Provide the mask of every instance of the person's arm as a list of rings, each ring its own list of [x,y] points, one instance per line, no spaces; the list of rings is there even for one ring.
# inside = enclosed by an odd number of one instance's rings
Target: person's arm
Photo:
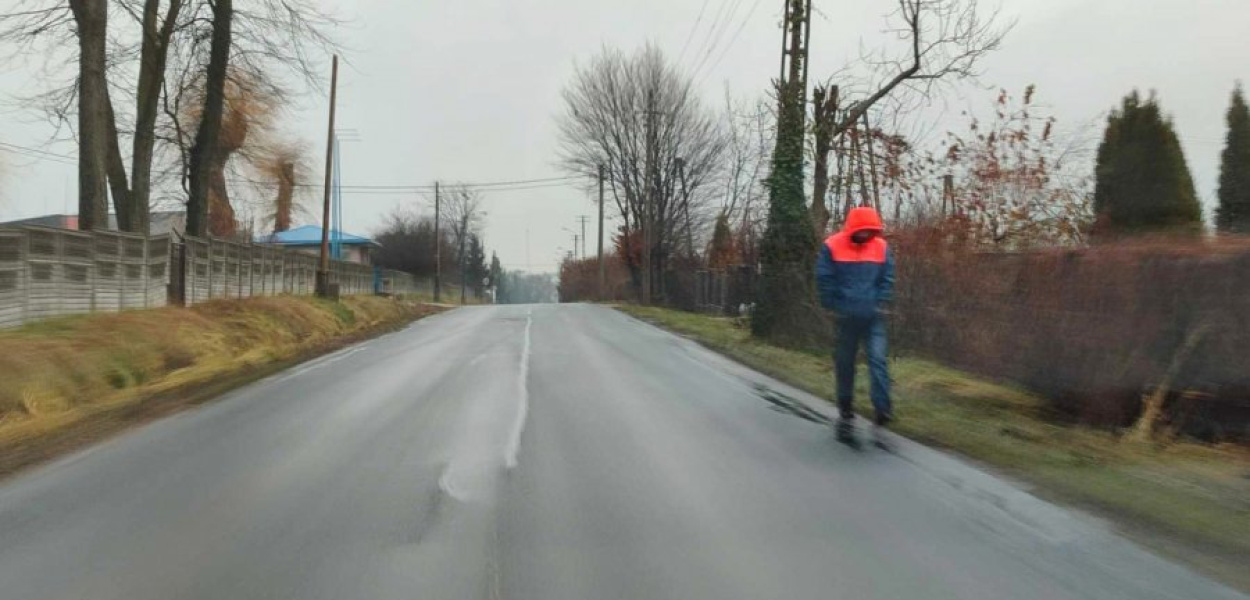
[[[894,257],[892,249],[887,249],[885,265],[878,279],[877,286],[877,299],[879,308],[889,304],[893,301],[894,296],[895,270]]]
[[[822,244],[817,258],[815,270],[817,288],[820,301],[823,307],[830,310],[834,309],[836,301],[837,282],[836,277],[836,265],[833,260],[829,248]]]

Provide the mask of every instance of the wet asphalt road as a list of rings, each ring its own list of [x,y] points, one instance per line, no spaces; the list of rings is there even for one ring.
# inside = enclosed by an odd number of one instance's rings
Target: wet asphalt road
[[[688,342],[606,309],[588,306],[516,306],[460,309],[257,383],[199,410],[178,415],[0,484],[0,600],[364,599],[689,600],[772,599],[1231,599],[1243,596],[1141,550],[1090,518],[1056,508],[957,460],[901,440],[897,454],[850,451],[835,444],[821,420],[827,409],[794,390],[736,366]]]

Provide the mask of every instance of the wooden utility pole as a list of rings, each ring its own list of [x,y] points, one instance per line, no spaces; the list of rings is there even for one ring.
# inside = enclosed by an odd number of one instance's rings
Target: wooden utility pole
[[[459,262],[460,270],[460,304],[464,306],[466,298],[467,279],[466,258],[466,246],[468,235],[468,229],[469,211],[465,209],[460,226]]]
[[[948,174],[943,176],[942,208],[941,211],[942,217],[945,218],[954,212],[954,191],[953,176]]]
[[[877,172],[873,142],[874,135],[869,122],[868,112],[865,110],[862,120],[867,138],[866,142],[870,168],[873,199],[873,208],[879,212],[881,211]]]
[[[585,215],[579,215],[578,219],[580,226],[581,235],[580,239],[581,245],[581,259],[585,261],[586,255],[586,243],[587,239],[585,230],[588,219],[589,221],[589,216]]]
[[[685,170],[685,160],[680,157],[676,159],[676,165],[681,191],[686,229],[687,255],[691,260],[694,256],[693,248],[692,225],[690,214],[689,198],[686,187]]]
[[[652,296],[652,229],[654,225],[652,209],[657,200],[658,190],[658,171],[657,167],[658,155],[655,125],[654,121],[657,114],[654,104],[654,89],[648,89],[648,110],[646,114],[646,166],[647,188],[643,195],[644,203],[642,228],[643,238],[642,258],[644,275],[642,281],[642,303],[645,307],[651,304]]]
[[[435,270],[434,279],[434,300],[436,303],[441,301],[441,247],[440,210],[441,204],[440,187],[439,182],[435,181],[435,208],[434,241]]]
[[[599,268],[598,291],[599,300],[604,300],[606,274],[605,267],[603,247],[604,239],[604,203],[605,171],[604,167],[601,163],[598,167],[598,199],[599,203],[598,222],[598,264]]]
[[[338,59],[336,54],[332,60],[332,76],[330,94],[330,104],[325,167],[322,232],[319,267],[316,277],[316,294],[323,297],[330,295],[329,259],[329,238],[332,174],[334,154],[334,140]]]

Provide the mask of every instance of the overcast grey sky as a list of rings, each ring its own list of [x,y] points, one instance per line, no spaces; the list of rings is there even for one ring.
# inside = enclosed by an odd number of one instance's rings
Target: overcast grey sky
[[[631,49],[652,40],[691,71],[702,61],[696,76],[706,102],[719,106],[726,86],[740,98],[762,95],[778,67],[780,0],[635,0],[614,2],[575,0],[361,0],[332,3],[350,23],[338,30],[350,62],[341,75],[339,126],[358,130],[361,141],[343,146],[344,184],[421,185],[437,180],[494,181],[557,177],[555,116],[561,111],[559,93],[575,67],[605,45]],[[1223,115],[1235,80],[1250,80],[1250,0],[1002,0],[1003,16],[1019,21],[1001,50],[984,62],[983,84],[1018,91],[1031,82],[1038,85],[1039,99],[1067,128],[1093,123],[1092,140],[1101,135],[1101,116],[1132,89],[1157,90],[1165,110],[1173,116],[1200,193],[1210,208],[1224,132]],[[588,196],[573,187],[490,194],[486,198],[486,243],[510,269],[555,270],[560,249],[569,249],[577,215],[595,213]],[[888,47],[891,41],[881,33],[884,13],[895,3],[885,0],[814,0],[812,79],[817,81],[854,58],[860,46]],[[74,165],[0,152],[0,221],[75,209]],[[428,200],[410,196],[345,194],[344,218],[348,232],[373,233],[385,213],[401,203],[428,209]],[[33,114],[7,111],[0,113],[0,141],[73,154],[71,143],[44,145],[53,131]],[[325,101],[312,97],[289,117],[291,131],[315,146],[314,157],[324,153]],[[10,67],[0,75],[0,92],[26,93],[34,83],[32,68]],[[966,87],[948,94],[950,110],[985,107],[994,94]]]

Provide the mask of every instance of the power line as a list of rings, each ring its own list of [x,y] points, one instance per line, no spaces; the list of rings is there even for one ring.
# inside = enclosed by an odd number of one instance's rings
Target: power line
[[[425,191],[422,189],[407,188],[391,189],[354,189],[348,186],[342,186],[343,193],[355,196],[377,195],[382,196],[403,196]],[[574,187],[569,183],[548,183],[534,185],[478,189],[474,190],[487,195],[496,193],[565,188]]]
[[[716,29],[713,33],[713,37],[709,40],[711,43],[707,48],[702,59],[699,61],[691,75],[692,79],[696,77],[720,45],[725,33],[737,14],[743,0],[734,0],[732,7],[722,22],[718,23]]]
[[[523,189],[537,189],[534,187],[519,187],[517,186],[560,187],[585,178],[578,176],[564,176],[533,179],[455,183],[450,185],[481,191],[511,191]],[[0,142],[0,149],[38,160],[45,160],[70,165],[77,165],[77,157],[4,142]],[[420,184],[418,185],[345,185],[340,188],[346,191],[372,190],[401,192],[434,191],[434,184]],[[253,180],[232,180],[231,183],[276,186],[278,182],[272,182]],[[321,184],[297,184],[296,187],[321,189]],[[154,174],[167,175],[177,173],[177,169],[154,172]]]
[[[73,156],[59,154],[29,147],[0,142],[0,149],[38,160],[45,160],[62,164],[73,165],[77,165],[77,158]]]
[[[714,17],[709,23],[707,30],[699,46],[694,55],[694,60],[698,60],[699,56],[706,54],[706,50],[711,42],[714,34],[724,16],[724,12],[730,0],[721,0],[719,7]],[[697,71],[697,64],[694,70]]]
[[[739,26],[726,46],[717,59],[703,76],[699,77],[699,83],[711,75],[727,55],[741,35],[746,26],[754,15],[762,2],[762,0],[756,0],[746,17]]]
[[[451,188],[460,187],[483,191],[489,191],[494,188],[505,188],[519,186],[544,184],[559,185],[566,185],[575,181],[584,180],[582,176],[566,176],[523,180],[465,183],[448,183],[445,187]],[[395,185],[347,185],[341,186],[343,190],[380,191],[396,191],[400,192],[413,191],[434,191],[434,185],[430,184],[404,185],[399,184]],[[301,184],[296,187],[321,187],[315,184]],[[269,182],[251,182],[262,184],[269,184]]]
[[[690,43],[698,29],[698,28],[701,23],[710,0],[704,0],[697,17],[687,36],[677,60],[679,64],[684,60],[685,53],[689,47]]]

